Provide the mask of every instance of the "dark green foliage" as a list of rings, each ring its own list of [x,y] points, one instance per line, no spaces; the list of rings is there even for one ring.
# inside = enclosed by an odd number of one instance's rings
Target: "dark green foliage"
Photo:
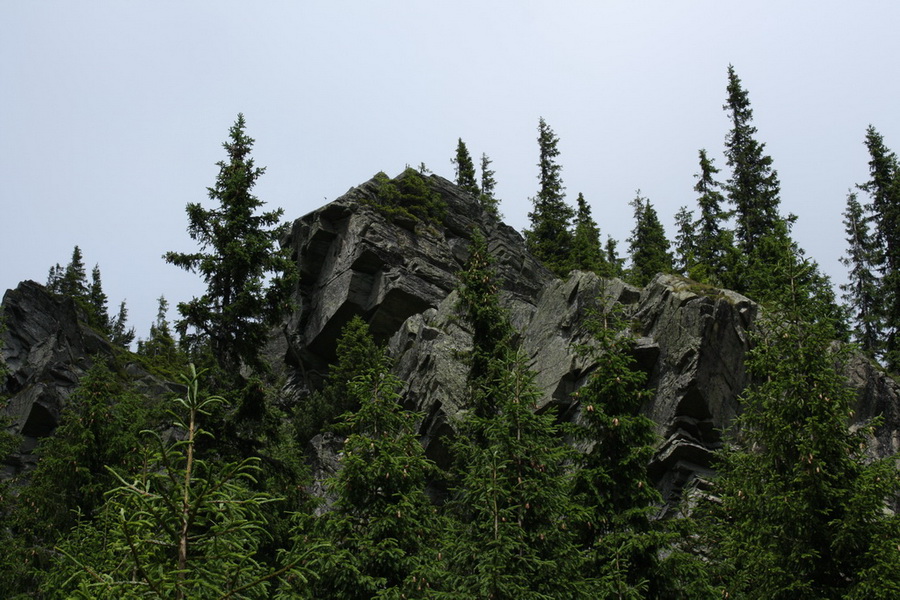
[[[451,162],[455,165],[456,177],[456,184],[462,189],[474,198],[480,197],[480,190],[476,181],[476,177],[474,164],[466,146],[462,139],[459,138],[455,157]]]
[[[127,349],[135,339],[135,332],[133,327],[129,328],[126,325],[128,312],[125,301],[121,301],[119,310],[115,318],[109,321],[109,338],[112,343]]]
[[[35,469],[28,476],[29,482],[9,501],[3,521],[11,528],[2,536],[11,535],[15,550],[11,552],[7,543],[1,544],[9,554],[4,564],[27,567],[7,589],[33,590],[44,574],[53,544],[80,519],[90,520],[95,517],[104,501],[104,493],[113,486],[114,479],[106,469],[107,464],[126,469],[136,465],[135,449],[138,445],[138,431],[150,424],[153,408],[142,398],[126,388],[104,364],[97,364],[84,375],[75,391],[70,395],[54,435],[42,439],[36,451],[40,459]]]
[[[723,108],[728,112],[732,127],[726,137],[725,155],[732,172],[727,184],[728,200],[735,206],[736,236],[743,252],[747,254],[754,254],[763,237],[772,233],[781,217],[779,213],[780,184],[776,172],[772,167],[772,158],[764,153],[765,144],[758,142],[755,137],[757,130],[752,124],[753,117],[748,95],[733,67],[729,64],[728,71],[727,101]]]
[[[168,303],[164,296],[159,296],[158,301],[158,311],[156,321],[150,325],[148,340],[139,340],[137,346],[137,353],[146,367],[156,374],[170,381],[177,380],[180,373],[184,373],[188,366],[188,358],[178,346],[172,334],[171,328],[167,319]]]
[[[528,214],[531,225],[524,233],[528,250],[546,266],[559,275],[567,274],[572,246],[572,233],[570,229],[570,223],[574,215],[573,209],[564,202],[564,189],[560,175],[561,167],[556,160],[559,153],[557,146],[558,138],[542,117],[539,122],[539,142],[540,159],[538,165],[540,170],[539,175],[540,189],[533,201],[534,210]]]
[[[435,467],[424,455],[424,451],[416,433],[416,426],[421,417],[402,408],[400,394],[403,383],[389,373],[387,360],[382,358],[376,366],[348,383],[348,391],[359,410],[344,416],[339,428],[349,435],[344,444],[340,470],[329,485],[336,498],[334,507],[321,518],[320,526],[331,549],[332,557],[313,589],[313,597],[340,599],[399,598],[425,598],[431,587],[431,575],[435,569],[439,529],[435,510],[425,493],[425,482],[434,475]]]
[[[697,246],[698,242],[694,225],[692,211],[688,210],[686,206],[682,206],[675,216],[675,221],[677,232],[675,250],[676,248],[675,267],[678,272],[687,276],[696,263]]]
[[[522,355],[507,348],[493,359],[499,363],[492,371],[500,374],[500,379],[485,383],[471,392],[480,397],[475,403],[493,407],[493,413],[483,417],[473,413],[460,426],[461,432],[454,446],[456,466],[449,513],[452,521],[445,545],[444,557],[448,567],[447,584],[454,598],[532,599],[592,597],[593,577],[580,568],[580,555],[569,521],[572,510],[569,495],[569,479],[564,465],[571,457],[571,449],[563,444],[553,410],[537,414],[539,394]]]
[[[855,193],[849,193],[847,200],[847,205],[844,215],[847,251],[841,261],[849,270],[847,283],[841,285],[844,300],[850,312],[850,319],[855,331],[854,338],[862,350],[872,357],[878,356],[881,348],[883,327],[880,300],[880,283],[875,268],[879,251],[869,227],[871,220],[858,201]]]
[[[590,271],[594,272],[601,276],[608,277],[613,275],[612,271],[601,246],[599,229],[591,214],[591,208],[580,192],[577,199],[577,208],[570,265],[574,269]]]
[[[778,599],[865,598],[895,598],[900,591],[900,522],[895,514],[884,512],[884,501],[897,498],[900,482],[892,458],[871,462],[865,452],[868,426],[852,432],[849,427],[856,395],[840,372],[849,348],[832,343],[836,334],[829,306],[803,285],[813,267],[800,259],[779,264],[791,286],[782,287],[765,314],[746,364],[755,381],[743,394],[743,412],[736,422],[735,436],[720,457],[713,524],[707,541],[725,593],[730,597]]]
[[[236,597],[268,598],[268,581],[279,573],[267,570],[255,557],[257,547],[266,534],[261,507],[272,500],[264,494],[249,491],[259,467],[253,458],[236,463],[215,464],[200,457],[198,443],[206,434],[198,421],[223,399],[215,396],[203,397],[199,391],[197,373],[192,369],[186,380],[187,395],[175,401],[175,427],[181,432],[176,441],[167,441],[156,432],[148,432],[139,452],[144,466],[135,474],[111,469],[117,480],[96,522],[84,522],[69,533],[60,547],[55,566],[45,587],[48,597],[112,598],[133,597],[192,599]]]
[[[189,271],[198,272],[208,286],[205,295],[177,305],[183,319],[175,326],[189,344],[209,343],[215,356],[226,371],[234,373],[243,362],[257,368],[262,366],[259,354],[271,326],[291,308],[291,295],[296,277],[296,266],[290,258],[288,248],[279,248],[281,209],[258,214],[257,210],[265,204],[251,193],[264,168],[256,168],[250,154],[254,140],[245,134],[245,119],[241,113],[230,130],[229,141],[223,144],[228,160],[218,162],[219,172],[214,187],[208,188],[209,198],[219,205],[208,210],[198,203],[187,204],[188,232],[200,245],[200,251],[195,253],[167,252],[166,261]]]
[[[868,126],[865,142],[869,155],[870,180],[858,187],[869,194],[871,201],[871,209],[875,226],[875,251],[873,258],[881,274],[881,284],[877,300],[882,308],[883,338],[881,342],[884,359],[889,369],[896,371],[900,368],[900,169],[896,155],[887,148],[882,137],[873,126]]]
[[[481,205],[486,211],[499,218],[499,201],[495,196],[496,181],[494,177],[495,173],[490,167],[492,161],[487,155],[483,153],[481,159],[481,185],[479,197],[479,201]]]
[[[617,249],[618,241],[608,235],[604,250],[606,262],[609,268],[610,276],[615,277],[622,277],[625,271],[624,266],[625,260],[619,256]]]
[[[329,426],[341,415],[358,409],[358,398],[350,393],[350,384],[354,379],[379,367],[383,358],[383,350],[375,342],[369,330],[368,324],[359,316],[355,316],[344,326],[337,344],[336,362],[331,366],[323,388],[309,396],[304,404],[299,407],[293,418],[297,441],[301,444],[305,444],[314,436]]]
[[[670,245],[655,209],[648,199],[641,197],[639,190],[634,200],[630,203],[634,210],[635,226],[628,241],[631,260],[631,266],[629,270],[629,280],[633,285],[644,286],[658,273],[671,273],[674,269],[672,256],[669,249]]]
[[[446,586],[452,598],[494,598],[501,599],[589,597],[589,578],[579,571],[579,556],[572,531],[566,526],[570,514],[569,481],[564,465],[570,456],[570,449],[562,443],[553,411],[536,412],[540,395],[522,355],[510,348],[512,329],[500,304],[485,241],[475,234],[468,267],[461,275],[460,308],[473,330],[473,367],[469,377],[470,405],[475,408],[460,426],[460,434],[454,445],[455,467],[449,511],[451,521],[449,534],[445,537]]]
[[[88,295],[88,287],[84,262],[81,249],[76,245],[73,250],[72,256],[71,260],[65,269],[59,282],[59,293],[65,296],[78,300],[85,300]]]
[[[421,222],[430,225],[441,225],[446,217],[446,203],[437,192],[430,188],[425,178],[414,169],[407,168],[402,174],[393,180],[381,171],[374,176],[376,195],[371,203],[394,222],[411,226]]]
[[[693,224],[695,240],[694,245],[694,261],[687,274],[698,281],[719,285],[723,285],[730,267],[736,263],[736,259],[732,232],[725,227],[725,223],[729,217],[729,213],[722,208],[725,199],[720,191],[721,185],[714,179],[719,170],[714,166],[713,160],[707,156],[706,151],[701,149],[699,153],[700,172],[695,175],[697,182],[693,190],[698,194],[697,202],[700,210],[699,219]]]
[[[473,348],[470,358],[469,385],[476,388],[498,379],[499,375],[494,369],[501,365],[494,360],[510,345],[513,333],[506,311],[500,304],[499,289],[495,280],[493,269],[493,259],[489,252],[486,240],[479,230],[473,230],[468,259],[465,268],[459,274],[459,302],[457,307],[472,328]],[[475,396],[474,411],[482,416],[490,415],[494,408],[480,402],[486,398]]]
[[[633,340],[625,331],[625,320],[613,309],[596,313],[585,323],[594,343],[580,350],[597,362],[597,368],[574,396],[581,409],[575,437],[587,449],[576,463],[573,499],[581,508],[573,522],[580,545],[585,549],[586,569],[600,579],[603,598],[710,598],[712,590],[706,587],[702,564],[677,548],[677,538],[665,522],[653,520],[662,499],[650,480],[647,469],[657,442],[654,423],[642,413],[643,405],[652,398],[645,373],[637,369],[630,351]]]
[[[108,299],[102,287],[101,275],[99,265],[95,265],[92,271],[91,283],[88,289],[87,301],[88,313],[88,320],[89,324],[99,330],[104,331],[108,329],[109,325],[109,319],[107,303]]]

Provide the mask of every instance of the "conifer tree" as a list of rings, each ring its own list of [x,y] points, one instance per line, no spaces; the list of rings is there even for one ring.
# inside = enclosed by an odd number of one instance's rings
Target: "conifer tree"
[[[201,421],[223,398],[203,395],[199,390],[198,373],[192,368],[185,379],[187,395],[175,401],[175,427],[183,434],[169,443],[157,432],[145,432],[150,441],[139,447],[145,467],[136,473],[113,471],[119,485],[108,493],[99,520],[78,525],[60,546],[56,564],[47,583],[47,591],[62,597],[109,599],[141,597],[182,599],[269,598],[270,583],[280,575],[293,571],[308,576],[309,569],[295,562],[274,570],[258,561],[257,550],[266,534],[262,505],[274,500],[250,489],[258,467],[256,458],[233,463],[216,464],[203,458],[199,441],[210,434],[201,427]]]
[[[900,169],[896,155],[886,147],[883,137],[870,125],[867,130],[865,142],[869,155],[870,180],[858,187],[868,193],[871,199],[871,210],[874,218],[876,238],[881,250],[875,257],[881,276],[880,291],[878,301],[881,306],[884,331],[883,348],[885,361],[889,369],[896,371],[900,366]]]
[[[454,446],[456,464],[450,509],[452,521],[445,543],[444,555],[448,570],[444,583],[454,598],[526,599],[592,597],[592,578],[579,571],[579,552],[567,521],[570,515],[569,482],[564,465],[571,452],[560,440],[560,432],[552,411],[537,413],[539,394],[522,355],[510,347],[509,334],[513,331],[498,303],[487,250],[476,236],[468,267],[462,277],[460,294],[463,299],[460,306],[473,330],[473,365],[480,364],[481,373],[469,377],[472,412],[460,425],[460,433]],[[504,322],[502,326],[491,325],[491,320]]]
[[[322,389],[315,392],[308,397],[305,403],[299,406],[293,418],[297,440],[301,444],[305,444],[314,436],[331,425],[341,415],[358,409],[358,397],[350,393],[350,383],[358,377],[378,368],[381,364],[383,351],[375,342],[368,325],[361,317],[355,316],[342,328],[336,349],[336,361],[330,368]]]
[[[726,187],[728,199],[735,207],[736,235],[744,255],[754,255],[763,237],[773,232],[781,218],[779,213],[780,197],[780,185],[776,172],[772,167],[772,158],[764,153],[765,144],[756,141],[757,128],[752,125],[753,115],[748,96],[733,66],[729,64],[728,71],[727,101],[723,108],[728,112],[732,127],[726,137],[725,152],[727,163],[732,171]]]
[[[499,201],[495,196],[496,181],[494,177],[495,171],[490,168],[492,161],[484,152],[481,157],[481,184],[479,200],[483,208],[491,214],[499,217]]]
[[[686,206],[681,206],[675,217],[675,222],[677,231],[676,238],[676,249],[675,270],[686,276],[689,276],[697,261],[697,237],[695,231],[693,219],[693,212],[689,210]]]
[[[455,158],[451,161],[455,166],[456,184],[474,198],[479,198],[480,194],[480,190],[476,181],[476,177],[474,164],[466,146],[462,139],[459,137]]]
[[[622,277],[624,274],[624,259],[619,256],[617,248],[619,242],[610,236],[608,236],[604,249],[606,261],[611,277]]]
[[[207,292],[202,296],[177,305],[183,319],[175,325],[183,338],[190,342],[208,342],[221,366],[229,372],[236,372],[242,362],[260,368],[259,351],[265,341],[269,326],[290,309],[290,296],[296,276],[296,267],[290,259],[288,249],[278,249],[278,239],[282,228],[278,226],[283,210],[257,213],[264,203],[251,192],[265,169],[256,167],[250,154],[254,140],[245,134],[245,117],[240,113],[229,133],[229,141],[223,144],[228,159],[217,163],[219,171],[214,187],[208,188],[208,196],[219,205],[209,210],[198,203],[187,204],[188,232],[200,245],[200,251],[193,253],[167,252],[166,261],[184,269],[198,272],[207,284]]]
[[[645,286],[657,273],[671,273],[673,269],[673,259],[669,250],[670,244],[655,209],[647,198],[642,198],[639,189],[636,196],[630,203],[634,210],[635,225],[630,238],[628,240],[631,259],[631,266],[629,272],[629,279],[634,285]]]
[[[729,216],[722,206],[725,200],[720,190],[721,186],[714,178],[719,171],[712,159],[707,156],[706,150],[699,150],[699,173],[694,176],[698,179],[693,189],[698,195],[697,201],[700,212],[698,220],[693,224],[696,233],[695,268],[691,273],[691,277],[718,285],[726,284],[725,278],[730,264],[734,262],[733,235],[724,225]]]
[[[564,189],[560,173],[561,167],[558,163],[558,138],[542,117],[539,122],[539,175],[540,189],[533,201],[534,210],[528,214],[531,225],[524,233],[527,246],[530,252],[558,275],[563,275],[567,272],[572,246],[572,236],[570,224],[575,212],[564,202]]]
[[[102,287],[101,275],[99,265],[95,265],[92,271],[91,283],[88,291],[87,302],[89,310],[89,323],[102,331],[107,331],[109,326],[109,318],[107,304],[108,299]]]
[[[712,591],[705,583],[707,578],[701,563],[678,548],[674,532],[655,517],[662,499],[649,477],[648,465],[654,453],[657,438],[653,421],[642,413],[643,405],[653,397],[645,373],[637,369],[631,351],[632,338],[624,332],[627,322],[615,306],[597,311],[585,323],[593,342],[579,350],[598,364],[587,381],[573,396],[581,410],[574,436],[578,443],[587,449],[576,462],[573,496],[580,509],[573,520],[573,527],[585,552],[585,569],[599,577],[602,591],[597,597],[620,598],[695,598],[712,597]]]
[[[434,476],[435,466],[426,458],[415,427],[422,417],[402,408],[400,394],[403,383],[390,373],[388,359],[381,352],[376,366],[348,383],[348,390],[359,410],[345,415],[339,428],[348,435],[343,447],[340,470],[328,485],[335,498],[334,506],[322,518],[321,527],[334,555],[312,590],[315,597],[341,599],[398,598],[428,598],[437,561],[439,529],[435,510],[425,493],[425,482]]]
[[[866,214],[855,193],[850,192],[848,196],[844,218],[847,246],[846,254],[840,260],[849,270],[847,283],[841,285],[844,300],[850,312],[850,317],[854,330],[854,337],[861,349],[873,358],[879,355],[882,341],[881,310],[879,300],[880,282],[875,271],[878,251],[869,228],[871,217]]]
[[[79,246],[76,245],[73,250],[71,260],[66,267],[59,284],[60,289],[60,293],[74,300],[79,300],[84,301],[88,295],[88,287],[84,262],[82,252]]]
[[[592,217],[590,205],[585,200],[583,194],[579,193],[577,200],[577,208],[573,238],[573,245],[570,263],[571,268],[595,272],[602,276],[612,276],[611,270],[606,263],[606,258],[601,245],[599,228]]]
[[[126,324],[127,322],[128,311],[124,299],[120,304],[118,312],[115,318],[110,319],[108,328],[110,333],[110,341],[115,344],[125,348],[129,347],[134,340],[135,336],[134,327],[128,328]]]
[[[724,597],[804,600],[827,598],[895,598],[900,592],[900,518],[884,509],[886,500],[896,500],[900,485],[893,458],[871,461],[866,455],[866,438],[874,422],[853,431],[849,426],[857,396],[839,370],[848,355],[848,347],[835,344],[834,322],[829,316],[829,305],[803,285],[814,266],[797,258],[779,265],[790,285],[782,287],[764,315],[746,363],[754,382],[743,394],[743,409],[734,429],[737,433],[721,455],[715,489],[714,524],[707,542],[719,571]]]

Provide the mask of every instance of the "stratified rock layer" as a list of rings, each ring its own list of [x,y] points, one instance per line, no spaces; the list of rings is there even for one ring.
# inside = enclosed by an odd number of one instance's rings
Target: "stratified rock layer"
[[[295,221],[283,241],[292,251],[301,272],[295,298],[298,309],[272,337],[268,359],[285,375],[284,403],[301,402],[322,382],[342,328],[355,314],[365,317],[377,339],[387,344],[397,374],[407,383],[403,396],[406,405],[424,414],[420,431],[428,456],[445,466],[450,459],[446,445],[466,408],[466,354],[472,343],[471,334],[457,309],[457,274],[466,262],[472,231],[479,228],[494,256],[501,297],[542,394],[540,408],[555,404],[562,418],[574,418],[579,409],[572,396],[597,366],[575,348],[589,342],[584,321],[596,307],[618,305],[630,326],[623,334],[634,338],[633,353],[637,366],[647,372],[654,394],[643,410],[657,425],[658,447],[649,469],[664,495],[673,504],[688,481],[710,475],[712,455],[740,410],[739,396],[749,382],[744,363],[760,308],[740,294],[700,285],[677,276],[659,275],[643,289],[576,270],[563,280],[552,275],[527,252],[521,235],[480,208],[479,203],[443,177],[426,176],[427,186],[447,204],[447,216],[440,223],[388,218],[372,205],[379,189],[375,181],[366,182],[335,201]],[[50,295],[41,285],[26,281],[3,298],[7,329],[3,336],[2,357],[11,373],[0,393],[11,398],[5,412],[12,420],[12,431],[25,435],[26,446],[55,428],[66,398],[96,356],[112,353],[108,343],[80,321],[74,303]],[[847,365],[848,382],[858,391],[855,426],[883,417],[869,445],[873,456],[886,456],[900,450],[900,386],[859,355]],[[323,477],[334,471],[342,441],[330,434],[316,438],[309,448],[314,471]]]

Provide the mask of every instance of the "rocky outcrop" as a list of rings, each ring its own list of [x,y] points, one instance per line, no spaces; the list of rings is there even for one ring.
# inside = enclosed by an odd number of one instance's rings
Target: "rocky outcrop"
[[[462,358],[471,347],[471,334],[457,312],[456,273],[463,267],[473,226],[483,230],[495,259],[502,298],[542,393],[541,407],[554,404],[564,419],[578,413],[571,397],[597,366],[575,349],[588,341],[583,320],[597,305],[619,305],[631,327],[626,333],[636,339],[633,350],[638,366],[647,372],[654,394],[644,411],[657,424],[658,448],[649,469],[667,500],[676,501],[687,482],[710,475],[712,457],[740,409],[739,396],[750,380],[743,364],[759,309],[754,302],[736,293],[704,286],[677,276],[660,275],[641,291],[616,279],[603,280],[590,273],[574,272],[564,279],[555,278],[527,253],[521,235],[481,211],[476,203],[448,181],[432,175],[427,182],[446,201],[451,219],[441,224],[395,224],[365,202],[376,194],[373,182],[365,183],[327,206],[296,221],[286,242],[294,250],[302,275],[296,298],[300,309],[288,325],[281,346],[294,381],[293,394],[301,395],[313,386],[332,356],[338,331],[353,314],[364,315],[378,338],[386,341],[398,375],[407,383],[403,401],[424,416],[420,431],[428,456],[445,466],[450,458],[446,445],[465,406],[466,367]],[[895,452],[900,444],[900,408],[896,383],[860,357],[849,368],[850,382],[860,390],[858,421],[865,422],[879,414],[886,418],[873,442],[873,454]],[[316,461],[331,464],[323,454],[337,447],[332,438],[314,442]]]
[[[114,348],[103,334],[90,327],[85,314],[72,299],[51,293],[43,286],[32,281],[25,281],[5,293],[2,301],[3,329],[0,335],[0,357],[7,373],[4,381],[0,381],[0,399],[7,400],[0,404],[0,415],[8,431],[21,437],[18,453],[6,458],[1,476],[8,477],[32,467],[37,459],[32,453],[40,438],[50,435],[57,427],[69,396],[77,386],[81,377],[97,362],[113,358],[122,351]],[[167,397],[183,391],[183,386],[163,381],[149,373],[139,363],[126,361],[122,366],[134,389],[149,397]]]
[[[377,339],[387,344],[397,375],[407,382],[403,402],[423,415],[420,431],[427,455],[444,466],[450,461],[446,445],[465,409],[466,353],[472,346],[471,333],[457,312],[457,274],[466,262],[472,231],[481,230],[494,257],[501,297],[541,391],[540,409],[553,405],[562,419],[574,418],[579,408],[572,394],[585,383],[597,364],[576,349],[589,341],[584,322],[595,308],[618,306],[629,326],[623,333],[635,339],[632,352],[655,392],[643,410],[657,424],[658,446],[649,470],[668,501],[675,502],[688,482],[710,475],[712,457],[740,409],[739,396],[750,381],[744,363],[760,308],[746,297],[670,275],[659,275],[643,289],[585,272],[574,272],[562,280],[552,275],[527,252],[521,235],[480,208],[478,202],[445,179],[433,175],[425,178],[428,187],[448,208],[440,222],[405,218],[392,220],[375,206],[379,183],[370,180],[331,203],[295,221],[282,243],[292,250],[301,274],[295,297],[298,309],[273,336],[268,350],[270,362],[284,374],[283,403],[300,402],[320,384],[334,353],[340,330],[355,314],[365,317]],[[5,387],[13,430],[26,438],[26,445],[54,430],[66,398],[96,356],[114,352],[104,338],[84,325],[73,302],[50,295],[38,284],[26,281],[3,298],[8,330],[3,335],[2,357],[10,372]],[[858,392],[856,426],[882,418],[870,442],[873,456],[891,455],[900,449],[900,386],[869,361],[856,356],[847,367],[848,379]],[[335,471],[342,440],[330,434],[314,438],[309,452],[320,481]],[[132,364],[125,369],[155,395],[170,389]]]
[[[112,349],[106,339],[86,325],[73,300],[50,294],[43,285],[27,280],[4,294],[2,306],[6,329],[0,337],[0,354],[8,372],[0,394],[9,398],[3,413],[9,421],[9,431],[23,437],[21,455],[13,461],[28,463],[31,459],[29,453],[39,438],[49,434],[56,428],[67,397],[76,386],[80,377],[93,363],[95,355],[111,355]],[[24,466],[13,464],[14,468]]]

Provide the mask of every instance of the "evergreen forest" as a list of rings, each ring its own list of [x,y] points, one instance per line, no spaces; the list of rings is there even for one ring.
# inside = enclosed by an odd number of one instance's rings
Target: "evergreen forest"
[[[867,444],[878,420],[852,427],[855,396],[842,370],[852,354],[891,374],[900,371],[900,162],[874,126],[859,134],[871,161],[846,198],[844,263],[849,279],[838,289],[791,236],[796,217],[781,211],[778,174],[754,125],[749,96],[734,68],[728,67],[724,109],[728,119],[723,166],[699,148],[695,178],[696,205],[678,210],[675,236],[668,238],[653,202],[638,191],[629,203],[635,222],[627,240],[601,239],[601,220],[582,193],[566,196],[557,135],[542,117],[537,128],[537,186],[523,240],[530,253],[560,279],[577,269],[642,288],[660,273],[679,275],[700,290],[732,289],[762,306],[745,365],[754,382],[739,396],[743,409],[715,458],[715,476],[668,511],[647,467],[661,440],[643,408],[654,393],[632,350],[635,342],[629,316],[602,304],[584,325],[590,342],[577,350],[599,365],[574,393],[578,415],[540,407],[539,365],[530,363],[502,297],[496,262],[483,231],[473,230],[456,286],[455,318],[472,336],[472,348],[460,349],[466,368],[463,416],[446,442],[450,463],[439,465],[422,449],[419,426],[424,416],[411,409],[387,351],[366,320],[355,315],[339,332],[333,361],[319,384],[298,403],[281,402],[282,379],[265,358],[269,332],[297,311],[293,293],[302,277],[289,248],[280,244],[287,230],[282,209],[269,210],[253,189],[266,168],[255,165],[247,122],[241,113],[230,128],[207,202],[186,205],[187,229],[196,248],[170,250],[161,259],[202,279],[206,292],[176,304],[178,320],[168,322],[169,301],[163,294],[147,339],[136,339],[125,303],[110,311],[98,264],[89,273],[80,247],[48,272],[46,291],[73,304],[87,325],[116,349],[93,362],[69,396],[55,432],[38,440],[36,466],[0,480],[0,596],[5,598],[314,599],[859,599],[900,599],[900,478],[895,457],[872,457]],[[394,179],[378,173],[368,203],[398,227],[433,234],[446,221],[448,208],[427,184],[428,167],[421,165]],[[490,220],[502,217],[489,155],[474,158],[461,138],[448,152],[455,186]],[[310,442],[324,434],[340,441],[340,469],[315,487],[307,454]],[[166,394],[147,394],[130,377],[132,362],[168,386]],[[0,455],[18,453],[22,440],[3,432]]]

